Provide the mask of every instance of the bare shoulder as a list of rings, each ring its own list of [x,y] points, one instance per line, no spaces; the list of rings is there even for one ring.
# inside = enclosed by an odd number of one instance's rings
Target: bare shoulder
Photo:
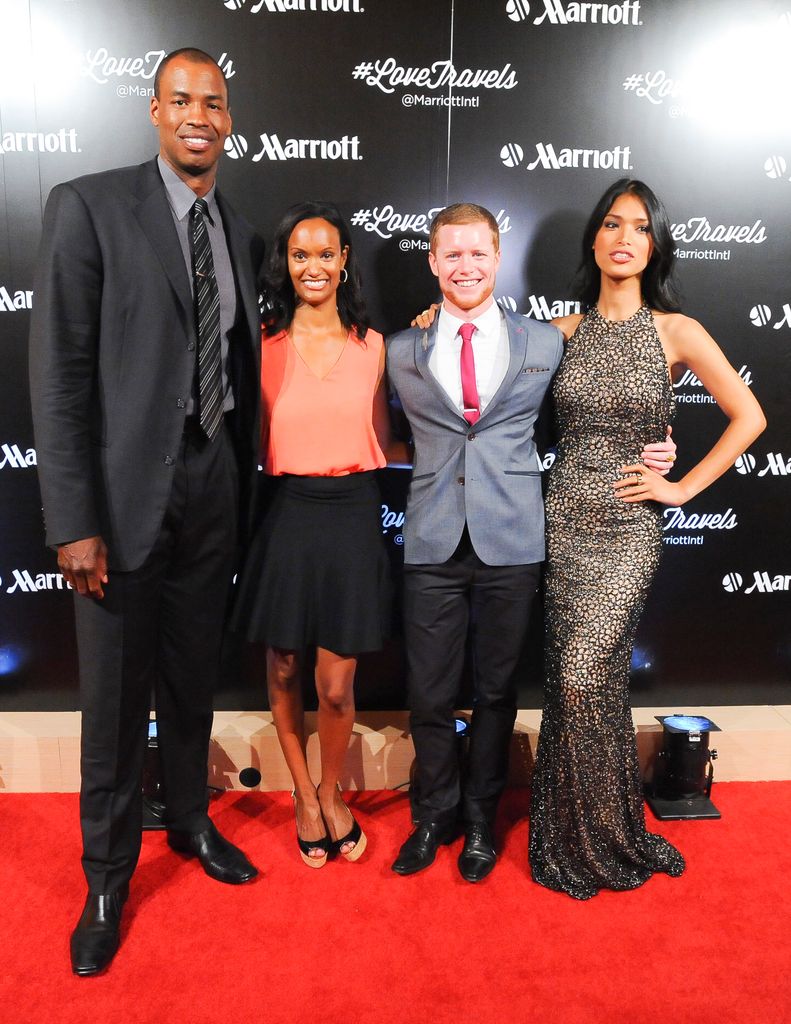
[[[717,342],[697,320],[679,313],[661,313],[653,311],[654,319],[659,339],[665,351],[668,361],[671,366],[681,363],[691,368],[702,367],[712,361],[722,363],[725,358]]]
[[[565,340],[568,341],[583,319],[583,314],[572,314],[570,315],[556,318],[551,321],[551,324],[559,329],[564,336]]]
[[[696,340],[710,337],[705,329],[697,320],[680,313],[668,313],[652,310],[652,313],[658,334],[662,340],[675,343],[686,340]]]
[[[374,329],[369,327],[361,338],[356,329],[353,329],[355,335],[367,345],[369,345],[377,349],[384,346],[385,340],[382,334]]]

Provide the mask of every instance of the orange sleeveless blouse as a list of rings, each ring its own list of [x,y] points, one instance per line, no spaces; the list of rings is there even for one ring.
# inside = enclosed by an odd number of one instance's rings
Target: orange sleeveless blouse
[[[351,331],[338,360],[324,378],[317,377],[303,360],[285,331],[262,339],[261,387],[262,391],[262,451],[264,472],[271,475],[336,476],[382,468],[387,464],[373,428],[373,405],[378,379],[381,354],[384,342],[381,334],[369,329],[362,341]]]

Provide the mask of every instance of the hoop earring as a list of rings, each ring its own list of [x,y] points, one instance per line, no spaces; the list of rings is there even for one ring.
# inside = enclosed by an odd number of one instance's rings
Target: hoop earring
[[[348,280],[348,273],[345,267],[341,269],[340,278],[340,283],[345,284]]]

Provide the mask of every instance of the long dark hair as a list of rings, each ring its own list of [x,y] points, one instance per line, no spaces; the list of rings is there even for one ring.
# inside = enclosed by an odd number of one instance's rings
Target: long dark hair
[[[339,232],[341,248],[349,247],[345,268],[348,278],[339,285],[336,294],[338,314],[343,325],[348,331],[354,329],[359,337],[363,339],[370,324],[362,294],[360,273],[348,225],[335,205],[321,201],[306,201],[289,207],[277,227],[265,280],[269,308],[264,315],[267,333],[275,333],[290,327],[296,308],[296,298],[288,267],[288,241],[296,225],[307,219],[323,219],[335,227]]]
[[[582,240],[582,259],[575,278],[574,291],[585,306],[592,307],[597,302],[600,290],[601,272],[595,261],[593,250],[594,240],[607,214],[618,197],[626,193],[632,194],[642,202],[646,209],[653,246],[652,256],[642,275],[641,286],[643,298],[649,307],[664,312],[678,312],[680,308],[680,295],[674,272],[675,257],[669,219],[663,203],[643,181],[622,178],[609,187],[597,203],[586,225]]]

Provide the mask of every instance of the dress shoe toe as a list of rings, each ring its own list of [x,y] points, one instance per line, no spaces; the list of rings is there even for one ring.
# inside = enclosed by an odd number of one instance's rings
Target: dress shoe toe
[[[497,858],[490,829],[486,823],[476,823],[469,826],[466,831],[464,846],[458,860],[459,871],[466,881],[473,883],[483,880],[494,868]]]
[[[415,830],[401,847],[399,854],[392,866],[393,871],[401,875],[408,875],[413,874],[429,866],[434,861],[439,846],[449,844],[454,838],[453,829],[443,823],[429,822],[418,823]]]
[[[176,851],[197,857],[206,874],[219,881],[230,884],[242,884],[254,878],[258,872],[241,850],[223,837],[211,822],[207,829],[199,833],[193,834],[172,830],[168,832],[168,844]]]
[[[72,971],[77,975],[85,977],[97,974],[107,967],[112,960],[118,948],[120,940],[120,926],[123,907],[128,895],[128,885],[114,892],[102,894],[89,893],[81,916],[71,936],[70,947]]]

